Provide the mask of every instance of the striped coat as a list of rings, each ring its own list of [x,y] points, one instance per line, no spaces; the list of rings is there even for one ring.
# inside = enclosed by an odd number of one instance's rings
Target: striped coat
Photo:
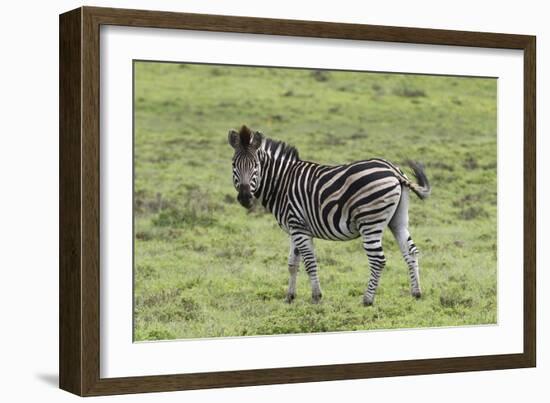
[[[313,248],[313,238],[344,241],[362,237],[363,245],[368,257],[371,274],[363,300],[365,305],[372,305],[381,273],[386,261],[381,244],[384,229],[389,226],[396,238],[409,269],[412,293],[416,298],[421,296],[417,252],[408,230],[408,197],[410,189],[423,200],[431,193],[429,183],[421,166],[415,164],[411,166],[419,183],[412,182],[398,167],[382,159],[371,159],[338,166],[328,166],[301,160],[296,149],[282,142],[266,138],[260,133],[243,126],[239,132],[233,130],[229,132],[229,143],[234,148],[233,165],[233,178],[239,201],[245,208],[250,208],[254,200],[258,201],[274,215],[281,228],[290,235],[289,267],[290,277],[286,300],[290,302],[295,298],[297,269],[302,259],[311,282],[313,302],[318,302],[322,295],[318,275],[318,269]]]

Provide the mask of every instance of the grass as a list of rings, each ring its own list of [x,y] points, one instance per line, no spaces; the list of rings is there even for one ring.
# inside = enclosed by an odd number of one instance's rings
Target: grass
[[[135,341],[168,339],[489,324],[496,322],[497,284],[496,239],[496,79],[325,71],[135,62],[135,238]],[[419,249],[423,298],[417,301],[409,295],[407,268],[390,233],[385,234],[384,245],[388,261],[373,307],[365,308],[361,304],[369,273],[367,260],[359,240],[347,242],[315,241],[324,298],[320,305],[311,305],[309,283],[302,266],[298,277],[298,297],[291,306],[284,302],[288,278],[287,263],[288,239],[271,215],[258,208],[248,212],[237,203],[231,177],[232,150],[227,143],[227,131],[245,123],[267,135],[296,145],[302,158],[330,165],[381,156],[403,166],[407,159],[423,161],[433,188],[431,199],[423,202],[411,195],[410,228],[412,236]]]

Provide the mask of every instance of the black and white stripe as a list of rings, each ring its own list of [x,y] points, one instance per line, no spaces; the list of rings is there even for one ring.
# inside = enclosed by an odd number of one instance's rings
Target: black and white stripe
[[[235,150],[233,161],[233,178],[239,201],[244,207],[251,208],[254,198],[273,213],[278,223],[290,236],[289,269],[290,277],[287,301],[295,299],[296,275],[301,257],[311,282],[313,302],[318,302],[322,295],[318,275],[318,268],[313,247],[313,238],[344,241],[362,237],[363,245],[368,257],[371,274],[364,296],[364,304],[372,305],[381,274],[386,262],[382,246],[382,235],[385,227],[389,226],[397,241],[408,266],[412,293],[416,297],[421,297],[417,251],[408,231],[408,206],[410,189],[422,199],[428,197],[431,189],[421,165],[410,164],[419,183],[411,182],[400,169],[391,163],[382,159],[371,159],[338,166],[328,166],[301,160],[296,149],[284,143],[270,139],[243,126],[239,132],[233,130],[229,132],[229,142]]]

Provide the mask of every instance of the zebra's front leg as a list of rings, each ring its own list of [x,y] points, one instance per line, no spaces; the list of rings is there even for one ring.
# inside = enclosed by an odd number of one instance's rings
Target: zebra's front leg
[[[367,288],[364,293],[363,302],[364,306],[370,306],[373,304],[375,295],[379,282],[381,274],[386,264],[386,260],[382,246],[382,229],[378,228],[367,227],[360,230],[363,238],[363,246],[367,254],[370,268],[370,276]]]
[[[318,274],[318,268],[314,251],[312,237],[306,234],[296,232],[291,234],[292,243],[295,245],[304,263],[306,273],[308,274],[310,280],[312,292],[312,302],[316,303],[320,302],[322,295]]]
[[[287,303],[291,303],[295,299],[296,295],[296,282],[298,270],[300,262],[300,254],[297,246],[293,243],[291,238],[290,243],[290,248],[288,260],[289,280],[289,284],[287,294],[285,300]]]

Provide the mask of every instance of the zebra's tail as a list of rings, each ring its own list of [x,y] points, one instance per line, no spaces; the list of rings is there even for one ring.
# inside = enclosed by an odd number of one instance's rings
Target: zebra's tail
[[[425,172],[423,164],[412,161],[408,161],[408,164],[412,170],[417,183],[408,180],[404,183],[421,199],[425,199],[430,196],[431,191],[431,187]]]

